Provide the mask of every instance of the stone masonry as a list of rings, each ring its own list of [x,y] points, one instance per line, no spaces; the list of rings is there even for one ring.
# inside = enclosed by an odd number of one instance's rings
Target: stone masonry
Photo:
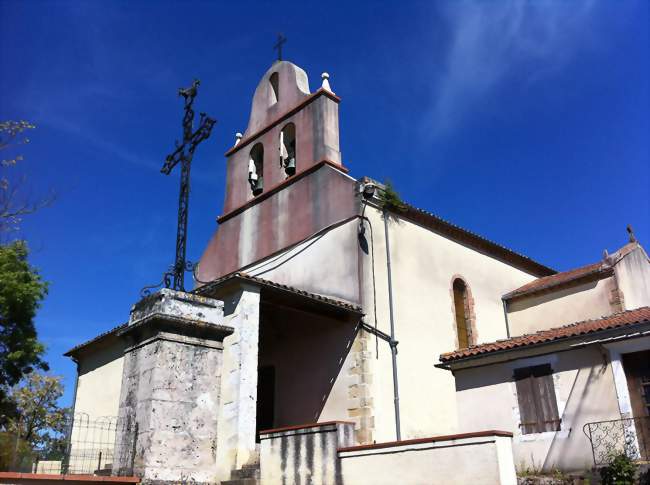
[[[137,430],[134,443],[130,432],[118,437],[113,474],[121,474],[132,465],[134,474],[142,477],[142,482],[151,484],[174,483],[215,483],[216,442],[222,360],[222,339],[232,333],[232,329],[223,325],[223,303],[217,300],[165,289],[144,299],[133,307],[129,324],[120,334],[128,340],[125,356],[119,412],[119,420]]]

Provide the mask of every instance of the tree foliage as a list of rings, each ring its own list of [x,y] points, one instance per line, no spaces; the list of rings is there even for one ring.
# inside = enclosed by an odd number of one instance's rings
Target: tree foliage
[[[34,452],[41,459],[60,459],[65,450],[65,437],[66,429],[70,421],[70,409],[58,407],[58,401],[63,394],[63,388],[60,377],[44,375],[33,371],[18,385],[13,387],[10,392],[8,398],[15,406],[16,414],[6,421],[0,434],[0,469],[22,469],[23,462],[30,463],[34,460]]]
[[[47,292],[47,283],[43,281],[37,270],[28,263],[28,248],[24,241],[16,241],[10,244],[0,246],[0,407],[0,413],[6,416],[7,392],[10,387],[16,385],[22,377],[36,369],[48,370],[48,366],[41,358],[45,348],[38,340],[34,322],[35,314]]]

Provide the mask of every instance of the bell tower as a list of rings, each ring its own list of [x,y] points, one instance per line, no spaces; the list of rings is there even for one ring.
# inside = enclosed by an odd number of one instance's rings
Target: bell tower
[[[347,170],[342,164],[339,143],[339,97],[331,90],[328,73],[323,73],[320,87],[314,92],[310,91],[308,76],[304,70],[289,61],[276,61],[261,78],[254,93],[248,125],[243,134],[237,133],[234,145],[226,153],[226,188],[223,212],[218,218],[219,227],[201,258],[197,275],[200,284],[246,267],[297,242],[333,222],[354,213],[354,181],[346,175]]]
[[[289,61],[276,61],[261,79],[255,91],[248,125],[243,135],[237,136],[235,144],[227,153],[227,178],[224,214],[229,212],[297,174],[324,160],[340,166],[341,156],[339,149],[338,105],[340,100],[329,88],[328,75],[324,74],[324,86],[311,94],[307,74],[303,70]]]

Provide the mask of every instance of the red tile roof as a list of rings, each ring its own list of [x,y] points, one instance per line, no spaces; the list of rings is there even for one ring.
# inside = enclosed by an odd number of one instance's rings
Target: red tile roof
[[[611,255],[605,254],[605,258],[598,262],[580,267],[575,269],[545,276],[532,281],[510,292],[503,296],[506,301],[520,296],[541,292],[545,290],[579,282],[592,281],[605,278],[613,274],[613,267],[623,258],[631,252],[639,248],[643,251],[641,247],[636,240],[628,243]]]
[[[610,275],[613,270],[611,266],[602,261],[594,263],[571,270],[536,279],[504,295],[503,298],[507,300],[517,297],[534,293],[580,280],[595,278],[599,279]]]
[[[637,324],[650,323],[650,307],[643,307],[618,313],[598,319],[583,321],[560,327],[539,331],[533,334],[529,334],[489,343],[482,344],[440,355],[441,363],[447,363],[492,353],[506,351],[548,343],[559,340],[586,335],[601,331],[614,329]]]

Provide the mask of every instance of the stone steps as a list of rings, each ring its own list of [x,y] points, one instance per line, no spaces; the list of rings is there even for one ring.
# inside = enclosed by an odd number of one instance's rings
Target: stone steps
[[[231,471],[231,479],[220,483],[223,485],[260,485],[260,468],[258,463],[253,465],[245,465],[239,469]]]

